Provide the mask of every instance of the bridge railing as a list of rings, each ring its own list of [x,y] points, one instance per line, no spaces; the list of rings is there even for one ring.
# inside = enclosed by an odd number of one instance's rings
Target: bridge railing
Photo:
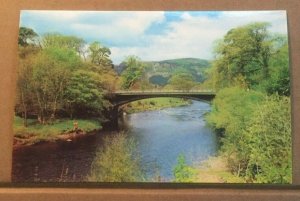
[[[152,94],[159,93],[191,93],[215,93],[214,91],[209,89],[199,90],[159,90],[155,89],[157,90],[120,90],[113,92],[116,94],[149,94],[154,93]]]

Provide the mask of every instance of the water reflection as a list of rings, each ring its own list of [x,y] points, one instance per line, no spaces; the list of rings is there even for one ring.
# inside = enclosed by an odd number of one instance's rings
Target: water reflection
[[[216,135],[206,126],[203,115],[210,110],[210,105],[202,102],[193,101],[191,105],[181,107],[164,109],[159,111],[152,111],[133,114],[124,116],[124,125],[127,125],[129,134],[137,140],[140,153],[141,153],[143,165],[149,175],[153,178],[158,178],[163,181],[168,181],[172,180],[172,169],[176,163],[177,157],[181,153],[185,155],[188,163],[191,164],[200,163],[211,155],[216,153],[218,146]],[[71,142],[47,143],[21,148],[14,151],[13,156],[13,181],[16,182],[77,181],[84,181],[89,173],[92,161],[96,152],[102,144],[104,136],[115,134],[110,132],[96,135],[86,136]]]

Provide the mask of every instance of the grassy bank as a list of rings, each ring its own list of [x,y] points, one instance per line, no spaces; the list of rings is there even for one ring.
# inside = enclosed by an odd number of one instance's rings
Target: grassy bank
[[[174,182],[200,183],[245,183],[244,179],[233,174],[228,167],[227,160],[221,156],[211,157],[205,161],[200,164],[202,165],[187,165],[184,155],[179,155],[177,159],[177,164],[173,167]]]
[[[245,183],[245,181],[240,177],[236,176],[230,172],[230,169],[228,168],[226,160],[221,156],[216,156],[218,157],[212,157],[205,161],[200,167],[196,168],[197,170],[197,174],[195,178],[195,182],[204,183]]]
[[[184,99],[180,98],[168,98],[162,97],[164,98],[153,98],[142,100],[137,101],[130,103],[125,106],[124,107],[124,111],[128,113],[133,113],[145,111],[159,110],[165,108],[176,107],[183,106],[191,104],[191,101],[189,100]]]
[[[14,145],[18,144],[27,145],[34,144],[43,141],[54,141],[60,139],[66,139],[73,135],[74,131],[74,120],[68,119],[60,119],[56,120],[51,124],[47,124],[43,125],[38,123],[35,119],[28,119],[28,125],[26,128],[23,124],[23,119],[19,117],[15,117],[14,122]],[[80,134],[85,134],[96,129],[101,129],[102,127],[99,121],[93,120],[86,120],[80,119],[75,121],[79,122],[78,123],[78,127],[80,130]]]

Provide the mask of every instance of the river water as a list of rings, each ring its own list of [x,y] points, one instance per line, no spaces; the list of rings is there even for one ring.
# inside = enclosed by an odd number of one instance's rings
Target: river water
[[[186,160],[189,165],[198,165],[210,156],[216,154],[218,147],[218,142],[216,134],[206,126],[204,119],[204,114],[210,110],[210,105],[203,102],[193,101],[191,105],[180,107],[170,108],[154,111],[142,112],[123,116],[123,121],[129,135],[135,138],[138,144],[138,148],[142,158],[142,163],[145,167],[149,176],[159,174],[163,181],[169,181],[173,180],[172,171],[177,162],[177,157],[181,154],[185,155]],[[82,137],[72,142],[67,142],[45,143],[32,146],[24,147],[14,150],[13,157],[13,181],[18,182],[79,181],[84,181],[89,173],[91,164],[97,150],[102,145],[104,136],[115,134],[111,132],[87,136]]]

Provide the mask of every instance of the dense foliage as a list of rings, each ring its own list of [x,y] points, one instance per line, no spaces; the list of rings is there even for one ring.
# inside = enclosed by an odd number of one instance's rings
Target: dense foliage
[[[215,50],[216,59],[212,63],[212,68],[210,73],[209,80],[213,88],[217,90],[226,87],[235,86],[239,86],[244,88],[257,89],[272,93],[277,92],[283,95],[289,95],[289,73],[287,41],[286,37],[278,35],[272,35],[268,30],[269,24],[265,23],[253,23],[251,24],[235,28],[229,31],[222,40],[217,43]]]
[[[243,177],[249,181],[267,183],[287,183],[291,181],[291,124],[290,101],[288,97],[281,97],[277,95],[265,96],[260,92],[248,91],[238,88],[227,88],[220,91],[214,102],[213,110],[206,119],[217,129],[223,133],[222,144],[222,152],[227,156],[228,162],[233,172],[239,176]]]
[[[207,117],[208,122],[220,133],[222,142],[221,153],[227,157],[228,163],[233,173],[243,178],[248,182],[271,183],[291,183],[291,133],[290,90],[288,46],[286,37],[272,34],[268,30],[269,25],[265,23],[254,23],[248,25],[235,28],[229,31],[224,37],[216,46],[216,58],[212,63],[212,68],[209,74],[209,79],[206,83],[217,90],[217,94],[213,104],[211,113]]]
[[[108,48],[101,46],[99,42],[94,42],[88,46],[89,51],[85,49],[86,45],[83,39],[72,36],[67,36],[55,33],[48,33],[40,38],[31,28],[20,27],[19,46],[20,63],[18,73],[18,85],[16,109],[16,114],[23,117],[25,126],[27,126],[27,117],[35,118],[42,124],[53,122],[56,118],[71,117],[79,118],[89,116],[104,119],[102,111],[110,106],[109,102],[105,99],[105,95],[115,88],[116,73],[113,71],[111,61],[109,57],[110,52]]]
[[[169,86],[167,87],[171,86],[173,88],[171,89],[179,90],[188,91],[193,88],[196,84],[192,75],[187,73],[178,73],[174,75],[170,78],[169,82]]]
[[[133,87],[139,80],[141,80],[144,68],[144,65],[142,61],[138,57],[134,56],[130,56],[128,57],[127,57],[124,63],[125,63],[126,69],[122,72],[121,76],[122,80],[122,88],[125,89],[129,89]]]

